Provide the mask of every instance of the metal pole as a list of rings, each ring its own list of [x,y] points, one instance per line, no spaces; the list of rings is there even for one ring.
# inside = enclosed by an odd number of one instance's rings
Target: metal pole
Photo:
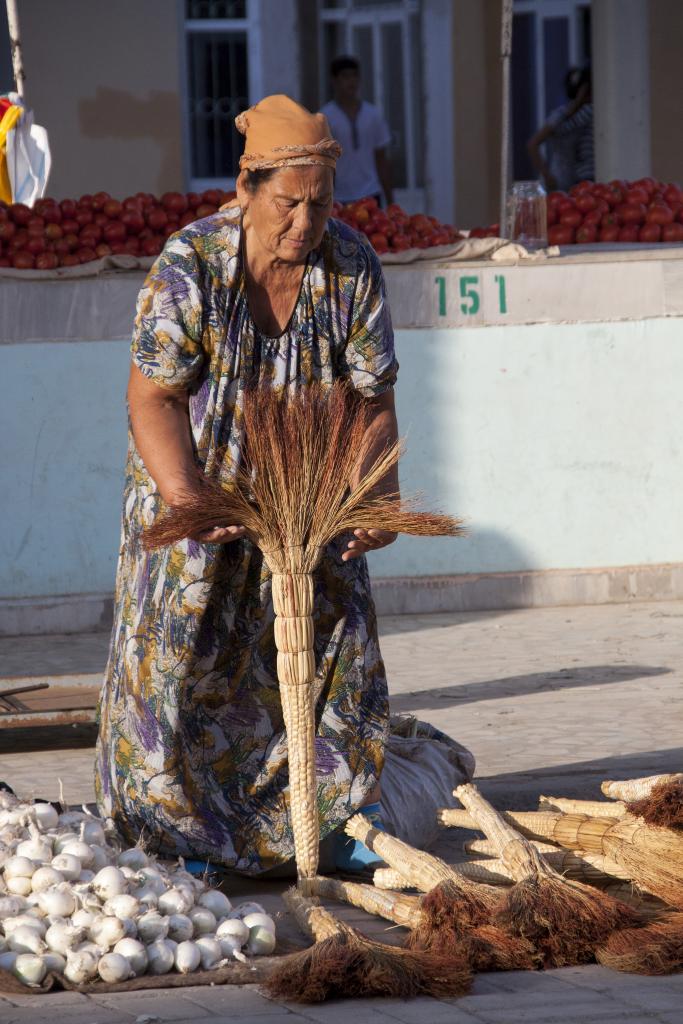
[[[6,0],[7,13],[12,59],[16,90],[22,101],[24,97],[24,86],[25,76],[24,72],[20,36],[17,0]]]
[[[507,196],[510,179],[510,136],[511,132],[510,99],[511,86],[510,75],[512,40],[513,0],[502,0],[501,45],[502,94],[501,165],[499,222],[500,226],[500,234],[504,236],[506,229],[506,214]]]

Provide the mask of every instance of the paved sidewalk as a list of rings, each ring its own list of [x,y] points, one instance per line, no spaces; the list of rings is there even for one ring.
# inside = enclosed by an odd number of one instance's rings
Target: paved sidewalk
[[[683,729],[683,603],[661,603],[387,618],[381,621],[382,646],[389,676],[394,710],[414,713],[454,736],[477,755],[479,784],[499,807],[534,807],[539,794],[598,796],[601,779],[681,769]],[[683,975],[654,979],[614,974],[596,966],[548,972],[479,975],[472,994],[460,1000],[367,1001],[302,1008],[271,1002],[253,988],[201,988],[92,997],[69,993],[0,999],[1,1024],[67,1021],[77,1024],[120,1024],[145,1019],[211,1024],[237,1020],[250,1024],[301,1024],[305,1021],[332,1024],[353,1019],[356,1024],[478,1024],[642,1024],[683,1024]],[[61,747],[38,753],[38,737],[0,730],[0,776],[25,795],[58,796],[57,776],[63,775],[70,801],[92,800],[92,730],[74,730],[75,744],[66,736],[52,743]],[[93,672],[103,663],[108,638],[96,634],[85,637],[0,639],[0,675]],[[463,834],[448,832],[438,851],[454,853]]]

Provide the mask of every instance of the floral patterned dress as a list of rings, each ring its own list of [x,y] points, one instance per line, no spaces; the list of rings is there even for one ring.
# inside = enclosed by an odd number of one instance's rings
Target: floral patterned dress
[[[258,549],[245,539],[223,545],[186,541],[146,554],[140,542],[141,531],[153,521],[161,500],[130,435],[113,632],[100,710],[96,770],[97,799],[101,812],[112,817],[127,840],[143,839],[161,854],[201,857],[248,874],[258,874],[293,858],[293,843],[288,808],[287,748],[277,681],[270,574]],[[241,214],[236,207],[192,224],[172,237],[151,271],[139,296],[132,348],[134,364],[159,385],[188,389],[191,431],[197,459],[208,475],[228,480],[240,457],[240,410],[245,387],[257,381],[285,390],[344,377],[364,396],[375,396],[392,386],[398,372],[381,268],[371,247],[348,227],[331,219],[319,248],[310,254],[292,320],[277,339],[261,335],[250,317],[241,262]],[[347,537],[329,545],[315,578],[315,655],[321,694],[317,708],[317,776],[322,838],[337,828],[361,805],[380,777],[388,731],[387,688],[365,558],[342,562]]]

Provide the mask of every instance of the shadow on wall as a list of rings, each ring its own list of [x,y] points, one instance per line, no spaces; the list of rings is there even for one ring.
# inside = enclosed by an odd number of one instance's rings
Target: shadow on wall
[[[167,91],[151,91],[145,99],[126,91],[100,87],[94,97],[81,100],[78,107],[81,132],[87,138],[121,140],[123,144],[128,139],[148,139],[158,146],[160,155],[156,191],[160,193],[172,188],[180,187],[180,150],[179,145],[181,114],[177,94]],[[145,168],[145,174],[149,174],[150,168]]]

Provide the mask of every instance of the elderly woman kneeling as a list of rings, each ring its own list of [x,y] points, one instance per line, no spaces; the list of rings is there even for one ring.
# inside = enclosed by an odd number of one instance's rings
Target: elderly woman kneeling
[[[340,151],[322,115],[312,115],[285,96],[271,96],[237,118],[238,127],[246,136],[235,205],[185,227],[171,238],[149,274],[138,300],[128,395],[131,424],[113,635],[101,706],[97,761],[97,791],[100,808],[131,842],[143,836],[152,848],[257,875],[292,859],[293,843],[288,814],[287,753],[277,679],[270,577],[261,553],[237,527],[227,527],[147,554],[140,537],[164,503],[175,506],[201,487],[201,474],[228,480],[241,458],[240,409],[246,387],[256,384],[284,390],[343,379],[371,402],[370,457],[397,438],[393,391],[397,367],[380,263],[369,244],[349,227],[330,219],[335,161]],[[322,838],[336,831],[353,812],[376,801],[388,730],[388,697],[364,553],[391,543],[395,535],[369,529],[331,543],[315,576],[315,657],[322,686],[317,723],[318,798]],[[340,840],[340,863],[349,865],[349,851]],[[387,490],[397,490],[396,477],[386,480]]]

